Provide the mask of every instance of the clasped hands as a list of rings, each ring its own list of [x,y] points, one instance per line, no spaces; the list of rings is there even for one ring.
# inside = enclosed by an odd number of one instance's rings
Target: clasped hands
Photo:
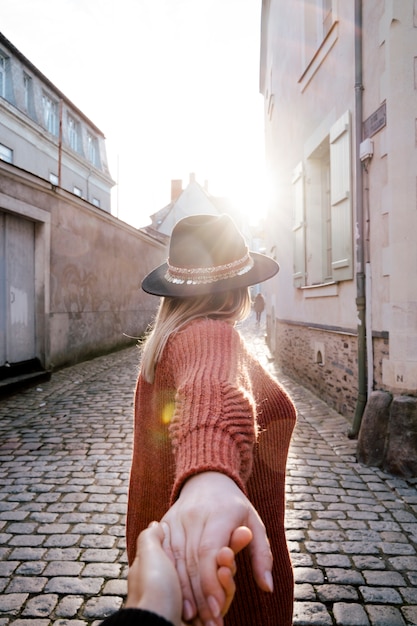
[[[160,531],[163,535],[162,544],[168,562],[172,588],[179,584],[180,592],[177,596],[180,607],[176,609],[176,626],[181,624],[180,615],[185,622],[198,626],[223,626],[223,617],[229,608],[235,592],[233,577],[235,573],[234,555],[249,544],[253,572],[257,585],[266,592],[272,592],[272,556],[264,525],[254,507],[232,479],[218,472],[205,472],[191,477],[184,485],[178,499],[161,520]],[[160,577],[157,608],[160,613],[163,598],[167,599],[167,588],[165,580],[162,590]],[[129,573],[129,589],[131,585],[133,565]]]

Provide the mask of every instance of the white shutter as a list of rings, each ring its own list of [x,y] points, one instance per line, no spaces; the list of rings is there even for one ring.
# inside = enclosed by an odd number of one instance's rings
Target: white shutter
[[[293,232],[294,250],[294,265],[293,274],[294,286],[300,287],[306,284],[306,273],[305,232],[306,231],[305,216],[304,187],[304,180],[302,162],[294,170],[292,181],[294,194]]]
[[[348,110],[332,127],[330,131],[330,159],[331,181],[331,226],[332,248],[332,273],[334,281],[347,280],[353,278],[353,238],[352,215],[352,191],[351,168],[351,130],[350,113]]]

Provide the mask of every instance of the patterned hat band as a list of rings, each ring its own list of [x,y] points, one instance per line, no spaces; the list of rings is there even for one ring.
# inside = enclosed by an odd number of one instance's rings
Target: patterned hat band
[[[238,260],[225,264],[211,267],[193,268],[182,268],[171,265],[168,258],[167,264],[168,268],[164,278],[169,282],[175,284],[186,284],[195,285],[213,283],[222,280],[236,277],[244,274],[250,271],[254,265],[254,261],[250,255],[247,248],[244,256]]]

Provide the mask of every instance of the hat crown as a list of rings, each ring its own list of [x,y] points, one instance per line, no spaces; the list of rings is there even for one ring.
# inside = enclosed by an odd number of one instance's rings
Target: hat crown
[[[190,269],[197,268],[213,268],[229,264],[239,260],[246,254],[247,248],[243,237],[232,220],[228,215],[215,216],[211,215],[195,215],[181,219],[175,226],[172,232],[169,251],[169,265],[178,268]]]

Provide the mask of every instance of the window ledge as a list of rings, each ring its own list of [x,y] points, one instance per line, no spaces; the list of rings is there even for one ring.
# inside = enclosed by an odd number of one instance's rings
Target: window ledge
[[[303,292],[304,298],[314,298],[331,297],[338,296],[338,283],[334,282],[329,283],[325,283],[317,285],[305,286],[301,287]]]

